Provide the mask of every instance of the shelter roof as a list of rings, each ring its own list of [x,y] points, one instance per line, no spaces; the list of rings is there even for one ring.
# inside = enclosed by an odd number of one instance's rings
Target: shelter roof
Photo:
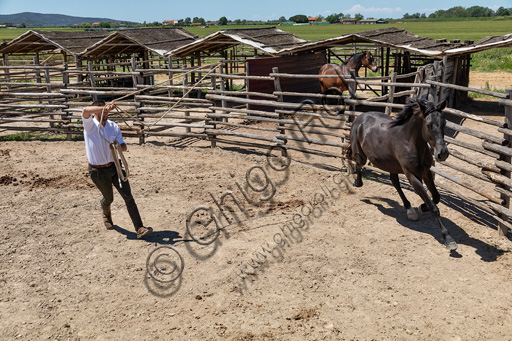
[[[149,50],[162,55],[181,46],[194,42],[198,36],[192,34],[181,28],[177,27],[167,27],[165,28],[155,28],[129,29],[117,31],[108,36],[89,47],[81,54],[86,56],[113,55],[124,53],[131,54]]]
[[[109,33],[104,31],[43,31],[29,30],[11,41],[4,46],[0,47],[0,53],[12,54],[13,53],[34,53],[39,52],[46,53],[55,52],[60,50],[69,54],[76,55],[95,43],[106,37]]]
[[[449,42],[444,39],[440,39],[436,40],[425,37],[419,36],[405,30],[392,27],[380,29],[360,32],[308,43],[298,46],[285,49],[279,52],[279,54],[289,54],[322,49],[352,43],[374,43],[379,45],[396,49],[408,51],[427,56],[434,56],[453,55],[465,53],[471,53],[494,47],[510,46],[512,42],[512,35],[488,37],[475,44],[469,41],[462,43],[458,41],[453,41]]]
[[[267,54],[273,55],[278,53],[281,49],[299,46],[308,42],[292,34],[273,27],[266,28],[257,28],[227,29],[218,31],[194,42],[176,49],[170,52],[171,55],[184,56],[192,54],[201,51],[207,51],[211,52],[226,49],[235,45],[244,44],[251,46]]]

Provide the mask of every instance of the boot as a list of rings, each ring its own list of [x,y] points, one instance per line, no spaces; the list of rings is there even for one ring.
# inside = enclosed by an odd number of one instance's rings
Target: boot
[[[137,232],[137,238],[140,239],[148,235],[149,234],[153,231],[151,227],[144,227],[138,210],[137,205],[132,205],[134,206],[127,207],[128,212],[133,224],[135,229]]]
[[[101,203],[101,205],[103,213],[103,221],[105,226],[107,230],[109,230],[113,229],[113,221],[112,221],[110,205],[105,205],[102,200]]]

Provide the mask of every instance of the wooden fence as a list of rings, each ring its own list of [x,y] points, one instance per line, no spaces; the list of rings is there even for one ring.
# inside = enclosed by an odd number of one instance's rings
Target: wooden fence
[[[512,195],[512,138],[512,90],[502,93],[460,86],[443,82],[448,72],[455,72],[440,61],[409,74],[401,75],[393,73],[387,77],[347,79],[357,90],[358,98],[344,97],[341,103],[338,96],[313,93],[283,91],[282,86],[284,79],[313,80],[319,75],[290,74],[282,73],[276,68],[267,76],[249,76],[242,74],[226,74],[225,63],[213,70],[207,65],[204,69],[186,68],[148,70],[135,68],[128,72],[117,72],[80,70],[80,77],[74,76],[75,82],[68,81],[77,71],[58,70],[40,66],[31,68],[32,81],[21,85],[14,68],[9,68],[0,79],[0,86],[7,87],[0,92],[0,129],[62,132],[69,136],[81,133],[80,110],[95,97],[102,96],[111,99],[125,97],[119,104],[131,116],[121,115],[113,118],[127,122],[121,126],[125,135],[138,137],[142,144],[148,136],[194,137],[209,140],[213,147],[223,144],[269,149],[277,145],[309,155],[333,158],[343,158],[342,150],[348,147],[350,121],[363,111],[376,110],[390,114],[403,108],[403,98],[412,95],[427,95],[436,102],[451,95],[456,91],[478,93],[493,97],[505,107],[504,114],[492,113],[493,118],[448,107],[444,111],[447,119],[446,139],[451,157],[432,168],[436,175],[438,186],[453,193],[466,202],[495,217],[499,224],[499,232],[504,235],[511,227],[512,211],[509,206]],[[273,83],[274,92],[266,93],[243,90],[234,91],[228,84],[239,82],[246,84],[251,80],[262,80]],[[93,87],[94,79],[100,77],[131,77],[131,87],[117,87],[113,86]],[[145,82],[151,76],[155,77],[151,83]],[[160,85],[157,80],[166,77]],[[375,97],[375,91],[384,95]],[[195,75],[192,83],[191,70]]]

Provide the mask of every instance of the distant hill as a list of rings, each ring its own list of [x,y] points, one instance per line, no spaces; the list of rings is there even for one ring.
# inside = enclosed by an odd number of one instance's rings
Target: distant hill
[[[7,15],[0,15],[0,23],[9,23],[15,25],[24,24],[27,26],[35,26],[39,27],[44,26],[63,26],[87,23],[101,22],[128,23],[130,23],[126,21],[104,18],[77,17],[58,14],[46,14],[27,12]]]

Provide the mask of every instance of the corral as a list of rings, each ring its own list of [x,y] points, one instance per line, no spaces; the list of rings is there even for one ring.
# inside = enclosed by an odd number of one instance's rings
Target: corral
[[[122,203],[116,199],[116,231],[105,231],[100,224],[96,192],[86,174],[82,141],[1,142],[3,219],[7,225],[0,253],[5,267],[1,274],[3,320],[0,326],[9,338],[145,338],[272,339],[276,338],[299,339],[408,338],[413,339],[474,338],[505,339],[510,337],[510,290],[502,287],[510,280],[510,240],[497,236],[498,222],[503,233],[509,227],[507,202],[510,195],[509,124],[503,109],[510,107],[510,93],[502,94],[443,82],[446,71],[441,55],[435,63],[407,72],[358,79],[359,86],[389,89],[375,98],[358,89],[359,99],[346,98],[343,106],[321,106],[319,93],[283,89],[284,79],[317,80],[318,75],[286,72],[279,66],[267,75],[247,75],[213,59],[212,63],[176,64],[181,84],[169,83],[169,68],[163,85],[158,78],[124,89],[84,89],[84,94],[61,91],[34,92],[2,88],[3,127],[9,131],[41,130],[80,134],[77,111],[92,95],[116,97],[131,95],[120,102],[130,117],[120,113],[130,124],[125,133],[146,144],[131,144],[128,158],[133,174],[134,193],[147,222],[157,230],[147,243],[134,240]],[[478,101],[445,110],[449,121],[446,134],[452,156],[435,168],[442,197],[441,214],[461,248],[451,258],[443,247],[434,221],[427,214],[418,222],[409,222],[387,177],[369,167],[365,186],[351,194],[335,181],[341,167],[341,149],[346,145],[347,121],[369,107],[393,113],[401,108],[398,97],[427,93],[436,101],[456,90],[494,95],[496,99],[484,106]],[[230,190],[241,199],[248,170],[253,166],[267,167],[266,151],[274,146],[285,146],[293,158],[287,175],[265,167],[277,188],[273,201],[255,206],[248,201],[228,212],[228,224],[217,243],[204,247],[191,242],[184,229],[192,208],[210,204]],[[185,258],[185,269],[179,284],[159,285],[145,273],[145,260],[156,245],[173,245]],[[291,236],[281,257],[269,254],[251,277],[242,271],[259,259],[258,253],[273,246],[274,237],[297,212],[308,222],[307,228]],[[270,82],[272,92],[251,91],[251,80]],[[193,97],[181,99],[183,93],[202,84],[207,74],[208,84]],[[134,68],[132,76],[146,78],[151,70]],[[417,207],[419,201],[406,185],[407,193]],[[237,224],[232,222],[237,213],[245,218]],[[242,80],[250,88],[235,89]],[[403,82],[404,77],[416,79],[415,83]],[[61,104],[49,103],[58,97]],[[343,115],[332,114],[342,108]],[[96,75],[88,70],[83,76]]]

